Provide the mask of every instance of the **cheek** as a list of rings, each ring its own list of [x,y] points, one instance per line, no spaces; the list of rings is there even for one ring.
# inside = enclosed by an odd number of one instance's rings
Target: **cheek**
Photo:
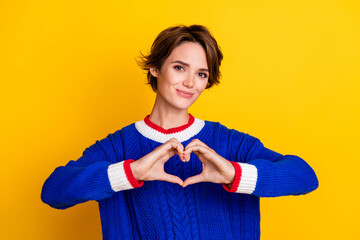
[[[163,77],[163,81],[165,85],[172,85],[177,84],[180,80],[181,82],[181,77],[180,75],[175,73],[176,72],[168,71],[164,73]]]
[[[186,77],[183,73],[183,76],[182,74],[174,73],[174,72],[168,75],[168,80],[171,85],[176,85],[183,82]]]
[[[204,91],[208,83],[208,81],[203,81],[203,83],[202,81],[200,85],[199,83],[199,89],[198,87],[199,91],[200,92]]]

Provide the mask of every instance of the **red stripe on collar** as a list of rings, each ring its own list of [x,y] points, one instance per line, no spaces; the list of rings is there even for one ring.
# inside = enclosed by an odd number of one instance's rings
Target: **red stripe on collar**
[[[153,128],[153,129],[165,134],[176,133],[184,130],[191,126],[194,123],[195,119],[189,112],[189,120],[187,124],[178,127],[167,129],[165,129],[159,126],[152,122],[151,121],[149,118],[150,114],[148,115],[144,118],[144,122],[150,127]]]

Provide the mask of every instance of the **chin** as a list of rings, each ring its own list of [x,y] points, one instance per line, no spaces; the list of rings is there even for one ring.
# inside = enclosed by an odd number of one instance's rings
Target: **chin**
[[[192,104],[193,103],[189,104],[190,103],[175,102],[175,104],[170,104],[175,108],[176,108],[180,110],[188,109]]]
[[[188,109],[196,100],[196,99],[194,100],[190,99],[185,101],[182,100],[178,100],[175,105],[177,108],[182,109]]]
[[[178,110],[183,110],[187,109],[192,105],[174,105],[173,104],[174,108],[180,109]]]

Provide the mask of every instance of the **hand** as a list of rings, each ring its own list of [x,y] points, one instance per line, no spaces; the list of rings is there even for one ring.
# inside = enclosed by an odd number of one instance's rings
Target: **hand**
[[[186,147],[183,155],[187,156],[193,152],[196,154],[202,163],[203,167],[203,171],[199,174],[188,178],[183,182],[183,187],[189,186],[188,185],[200,182],[209,182],[225,184],[229,184],[233,182],[235,175],[235,170],[232,164],[226,159],[217,154],[214,150],[210,148],[204,143],[197,139],[193,139]]]
[[[164,165],[170,158],[176,154],[178,154],[180,158],[183,162],[187,161],[184,159],[190,159],[190,153],[184,156],[184,148],[182,144],[176,139],[172,138],[155,149],[151,152],[136,161],[129,164],[131,168],[134,176],[138,181],[144,181],[161,180],[179,184],[182,187],[183,181],[178,177],[173,175],[167,174],[164,170]]]

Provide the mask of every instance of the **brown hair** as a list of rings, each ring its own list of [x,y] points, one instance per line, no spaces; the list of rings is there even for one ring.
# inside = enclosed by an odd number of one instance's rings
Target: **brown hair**
[[[206,52],[206,56],[209,69],[209,78],[206,90],[216,84],[220,83],[219,79],[221,78],[220,67],[223,55],[216,41],[206,27],[201,25],[194,25],[186,26],[182,24],[176,26],[170,27],[159,33],[152,45],[150,54],[146,56],[140,52],[140,61],[136,61],[143,70],[147,71],[147,84],[150,84],[155,93],[157,89],[157,78],[151,75],[149,68],[153,67],[160,70],[164,62],[174,49],[184,41],[197,42],[201,44]]]

